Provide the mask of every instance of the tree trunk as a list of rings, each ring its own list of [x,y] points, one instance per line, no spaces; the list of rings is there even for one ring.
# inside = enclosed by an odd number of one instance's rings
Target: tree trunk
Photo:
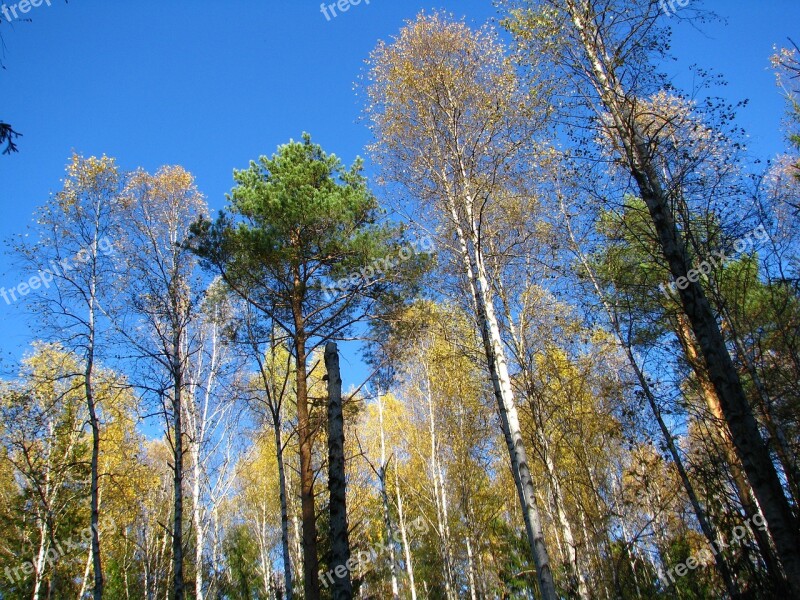
[[[93,346],[93,333],[90,337],[89,348],[84,376],[85,380],[85,390],[92,434],[91,477],[90,521],[91,535],[91,546],[92,562],[94,573],[94,583],[93,596],[94,600],[102,600],[104,584],[100,550],[99,511],[99,465],[100,439],[99,422],[96,411],[93,382],[94,353]],[[89,321],[94,321],[92,316]]]
[[[292,522],[293,528],[294,554],[295,564],[294,573],[303,572],[304,574],[302,550],[302,538],[300,522],[299,521],[296,510],[296,505],[293,508]]]
[[[201,501],[201,471],[198,440],[194,440],[193,445],[193,454],[192,510],[196,541],[195,544],[195,600],[204,600],[203,587],[203,551],[205,540],[205,527],[203,520]]]
[[[77,596],[78,600],[82,600],[84,597],[88,586],[88,582],[92,569],[93,559],[91,546],[90,544],[89,550],[84,568],[84,573],[82,578],[81,587]]]
[[[589,600],[589,594],[586,579],[578,557],[577,548],[571,524],[566,512],[564,497],[556,468],[552,458],[549,446],[543,432],[539,436],[545,458],[546,469],[551,482],[551,487],[556,514],[564,537],[564,543],[569,572],[570,584],[573,594],[582,600]]]
[[[440,539],[444,573],[445,595],[448,600],[452,599],[454,591],[454,586],[451,553],[451,547],[448,522],[448,510],[444,486],[438,461],[439,449],[436,433],[436,426],[434,414],[434,404],[427,364],[424,362],[426,388],[425,393],[428,406],[430,445],[430,457],[429,461],[437,520],[437,532]]]
[[[173,585],[174,600],[185,600],[185,589],[183,567],[183,531],[182,527],[183,509],[183,436],[182,415],[183,365],[179,354],[180,342],[180,336],[175,335],[173,348],[175,353],[172,364],[174,383],[172,408],[173,414],[173,459],[174,463],[173,492],[174,496],[173,503],[172,543]]]
[[[285,584],[286,600],[293,600],[294,595],[293,586],[289,533],[289,522],[287,498],[287,489],[285,469],[280,415],[276,411],[273,415],[273,424],[275,445],[279,479],[279,488],[281,519],[281,539],[283,559],[283,565]]]
[[[351,577],[347,564],[350,557],[348,526],[346,503],[346,480],[344,446],[345,440],[343,406],[341,390],[342,386],[337,345],[333,341],[326,344],[324,357],[327,372],[328,402],[328,441],[329,471],[328,484],[330,496],[330,528],[332,555],[331,566],[334,575],[333,600],[351,600],[353,596]]]
[[[717,394],[704,369],[690,327],[684,314],[680,313],[676,316],[677,322],[676,332],[688,361],[696,376],[700,387],[700,392],[713,418],[713,426],[729,467],[734,487],[743,509],[750,523],[755,515],[761,515],[760,510],[752,496],[752,491],[743,471],[731,439]],[[771,582],[780,587],[785,587],[784,577],[777,563],[767,534],[759,526],[751,529],[765,564]]]
[[[477,600],[476,581],[472,547],[469,533],[465,537],[465,541],[467,553],[468,581],[469,585],[470,597],[471,600]]]
[[[43,519],[40,528],[40,542],[36,558],[34,564],[34,581],[33,600],[40,600],[42,584],[44,580],[44,571],[46,554],[49,548],[49,543],[50,535],[46,520]]]
[[[301,496],[302,538],[304,585],[304,599],[309,600],[317,600],[320,594],[318,569],[319,563],[317,552],[317,536],[314,493],[313,444],[308,402],[306,339],[305,326],[302,314],[302,302],[297,291],[293,308],[295,329],[296,373],[296,391],[299,445]],[[295,289],[300,289],[299,276],[296,276]]]
[[[623,149],[621,157],[635,181],[652,220],[661,250],[674,279],[686,281],[688,285],[679,287],[680,300],[702,354],[706,369],[717,393],[737,452],[765,518],[794,595],[800,597],[800,528],[785,495],[778,475],[762,436],[712,309],[701,285],[686,278],[692,263],[669,206],[669,199],[651,159],[649,150],[637,126],[629,97],[616,79],[615,73],[606,67],[609,59],[603,54],[605,41],[599,27],[591,20],[594,16],[586,3],[579,9],[573,0],[567,0],[566,5],[590,65],[593,84],[613,122],[613,128]]]
[[[395,485],[396,499],[398,511],[398,518],[402,544],[405,560],[405,565],[410,587],[411,600],[416,600],[417,596],[416,591],[412,558],[406,528],[402,498],[400,490],[398,472],[395,468]]]
[[[397,574],[397,562],[395,556],[395,552],[388,494],[386,487],[386,471],[384,466],[379,469],[379,480],[383,511],[384,522],[384,526],[387,538],[387,546],[389,550],[390,576],[393,600],[399,600],[399,594]]]
[[[394,539],[386,477],[387,466],[382,398],[379,396],[377,401],[378,405],[380,440],[381,455],[380,460],[380,467],[377,473],[379,481],[380,491],[382,502],[384,521],[387,539],[387,545],[389,549],[389,554],[392,594],[393,600],[399,600],[399,593],[397,577],[397,566],[395,555]]]
[[[507,444],[513,475],[517,489],[527,534],[543,600],[557,600],[554,580],[535,497],[535,491],[522,436],[501,336],[492,301],[492,292],[488,282],[477,232],[473,226],[471,239],[474,257],[470,253],[466,238],[462,229],[455,204],[451,197],[450,210],[456,228],[468,283],[473,294],[488,367],[500,416],[502,430]],[[467,206],[472,199],[467,199]]]

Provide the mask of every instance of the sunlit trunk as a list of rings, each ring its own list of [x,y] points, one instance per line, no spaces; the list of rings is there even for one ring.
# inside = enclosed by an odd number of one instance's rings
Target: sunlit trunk
[[[402,497],[400,489],[398,472],[395,468],[395,483],[396,499],[398,510],[398,518],[402,544],[405,560],[406,571],[409,581],[411,600],[417,599],[412,558],[406,528]]]
[[[736,450],[763,513],[793,594],[800,596],[800,527],[785,495],[778,475],[760,431],[712,308],[701,285],[687,278],[691,265],[691,261],[669,205],[669,197],[654,166],[651,153],[636,122],[630,96],[618,81],[610,59],[605,53],[605,40],[587,0],[566,0],[566,7],[587,59],[593,84],[611,120],[610,130],[621,147],[620,157],[634,179],[651,218],[661,251],[675,280],[683,278],[689,285],[678,290],[678,298],[691,326],[710,379],[718,395]]]

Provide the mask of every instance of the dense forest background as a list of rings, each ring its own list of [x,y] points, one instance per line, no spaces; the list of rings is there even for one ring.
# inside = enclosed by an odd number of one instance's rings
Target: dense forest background
[[[305,132],[235,171],[222,211],[212,212],[192,173],[180,166],[130,169],[111,156],[70,155],[60,189],[36,210],[30,231],[9,241],[9,255],[22,279],[5,281],[0,297],[31,317],[33,333],[26,356],[0,382],[0,598],[58,599],[525,598],[627,599],[800,598],[800,50],[788,39],[768,57],[786,107],[784,155],[752,157],[736,116],[741,107],[714,96],[720,78],[697,68],[695,90],[680,90],[664,72],[673,27],[702,27],[713,18],[700,4],[649,0],[501,0],[497,25],[476,26],[447,12],[423,12],[373,49],[355,91],[373,140],[365,151],[377,175],[368,179],[361,158],[348,164]],[[350,360],[339,361],[338,348],[356,341],[363,355],[362,380],[341,390]],[[13,123],[0,125],[0,141],[9,153],[27,151]]]

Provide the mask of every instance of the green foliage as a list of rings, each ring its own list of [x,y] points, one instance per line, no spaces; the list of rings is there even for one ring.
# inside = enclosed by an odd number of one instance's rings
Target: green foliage
[[[344,330],[364,298],[382,295],[385,301],[397,301],[401,296],[411,294],[426,257],[417,255],[371,277],[362,275],[376,261],[395,255],[405,243],[401,228],[380,223],[382,213],[362,174],[362,160],[358,160],[348,169],[344,168],[339,158],[326,153],[305,134],[302,141],[285,144],[270,159],[263,156],[246,170],[235,171],[236,186],[228,196],[229,206],[215,221],[199,220],[193,227],[192,246],[207,266],[221,273],[227,285],[283,323],[295,310],[312,317],[315,324],[325,323],[328,331]],[[402,292],[396,287],[399,281],[406,289]],[[345,286],[334,287],[345,277]]]
[[[221,597],[233,600],[250,600],[263,598],[263,590],[260,584],[261,578],[258,565],[258,549],[256,541],[246,524],[237,524],[228,530],[223,545],[223,551],[228,568],[226,577],[221,590]]]

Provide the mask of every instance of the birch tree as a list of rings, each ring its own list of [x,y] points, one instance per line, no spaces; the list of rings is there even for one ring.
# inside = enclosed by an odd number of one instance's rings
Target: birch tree
[[[83,384],[92,435],[90,526],[92,530],[91,550],[93,578],[92,595],[95,600],[102,599],[104,584],[99,529],[100,515],[99,478],[101,409],[96,400],[95,374],[109,327],[102,306],[112,303],[115,276],[114,241],[118,227],[118,203],[125,177],[111,158],[73,155],[68,166],[63,189],[38,211],[37,229],[40,239],[32,248],[20,248],[28,263],[39,271],[35,309],[43,318],[40,324],[46,327],[48,336],[56,336],[64,346],[80,354],[83,366]]]
[[[463,23],[453,22],[443,15],[421,16],[404,28],[393,44],[381,43],[371,54],[367,111],[376,140],[371,149],[386,181],[403,186],[421,207],[433,209],[436,223],[425,220],[428,230],[437,230],[457,261],[483,340],[485,356],[495,395],[541,594],[547,600],[555,600],[556,591],[536,500],[535,489],[521,432],[504,346],[496,314],[495,299],[486,258],[486,236],[491,235],[491,209],[515,188],[513,183],[528,179],[525,169],[532,152],[530,136],[535,129],[531,122],[542,114],[533,111],[533,95],[523,91],[512,64],[492,31],[486,28],[473,32]]]
[[[289,437],[284,430],[286,419],[287,403],[292,397],[293,362],[291,352],[286,346],[286,341],[277,335],[277,327],[269,320],[263,324],[263,314],[250,303],[242,302],[238,312],[239,330],[237,338],[241,343],[245,353],[258,369],[251,386],[253,390],[250,407],[264,427],[271,427],[274,451],[277,465],[278,491],[280,504],[281,538],[281,548],[283,560],[283,572],[286,600],[292,600],[294,596],[292,557],[290,545],[289,492],[285,456],[286,445]]]
[[[681,282],[677,294],[699,347],[710,379],[718,395],[735,448],[767,521],[780,558],[794,593],[800,593],[800,528],[787,499],[732,359],[711,304],[692,267],[686,228],[681,227],[680,199],[681,185],[694,166],[684,164],[677,170],[672,158],[670,140],[662,136],[662,128],[648,128],[642,124],[652,122],[646,94],[659,84],[653,74],[653,61],[663,49],[666,39],[660,24],[663,15],[657,2],[574,0],[548,0],[540,2],[512,1],[504,3],[510,10],[510,26],[529,56],[536,56],[537,66],[544,66],[543,57],[553,74],[563,74],[565,81],[585,91],[584,95],[570,94],[576,102],[598,116],[596,124],[645,204],[664,259],[674,280]]]
[[[120,241],[126,247],[124,269],[127,275],[123,284],[129,309],[117,320],[117,329],[132,346],[141,359],[138,385],[157,402],[164,419],[171,451],[171,467],[173,476],[171,537],[172,587],[175,600],[184,600],[186,592],[184,574],[184,459],[187,451],[184,419],[190,376],[191,359],[199,352],[196,323],[198,306],[202,288],[195,272],[196,259],[182,244],[188,235],[190,224],[205,212],[205,203],[194,185],[192,176],[180,167],[164,167],[154,175],[141,171],[131,174],[123,199],[125,225]]]

